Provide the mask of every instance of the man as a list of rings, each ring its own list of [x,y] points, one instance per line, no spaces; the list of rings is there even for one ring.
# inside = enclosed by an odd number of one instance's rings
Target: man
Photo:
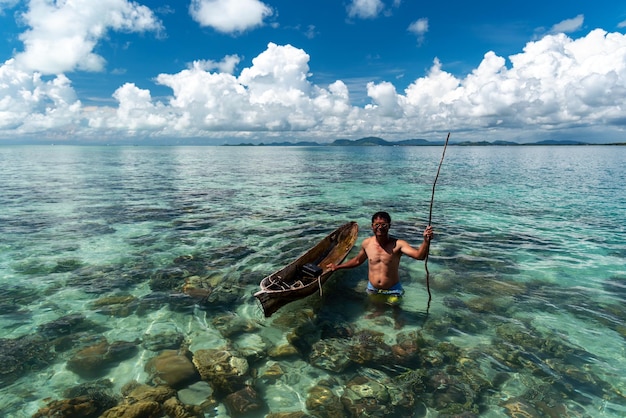
[[[355,257],[344,263],[338,265],[330,263],[327,267],[333,271],[340,269],[347,269],[356,267],[368,260],[368,283],[367,290],[371,301],[378,305],[385,304],[396,307],[400,303],[404,290],[399,280],[399,263],[403,254],[418,260],[424,260],[428,254],[430,241],[433,237],[432,227],[428,225],[423,234],[424,240],[418,248],[414,248],[407,242],[388,235],[391,224],[391,216],[386,212],[377,212],[372,217],[372,226],[373,236],[364,239],[359,252]]]

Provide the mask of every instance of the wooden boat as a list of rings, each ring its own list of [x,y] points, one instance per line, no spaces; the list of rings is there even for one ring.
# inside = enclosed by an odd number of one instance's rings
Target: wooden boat
[[[297,259],[285,267],[264,278],[260,284],[261,290],[253,294],[261,303],[265,317],[269,317],[280,308],[289,303],[311,295],[318,291],[322,292],[322,287],[333,272],[326,267],[329,263],[340,264],[352,249],[357,239],[358,233],[358,226],[356,222],[349,222],[338,228]]]

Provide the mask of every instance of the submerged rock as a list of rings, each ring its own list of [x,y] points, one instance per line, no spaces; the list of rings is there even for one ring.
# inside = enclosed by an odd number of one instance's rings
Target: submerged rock
[[[184,341],[185,336],[175,323],[171,322],[158,322],[152,324],[148,330],[144,334],[142,338],[142,346],[147,349],[153,351],[158,351],[168,349],[179,349]]]
[[[214,288],[210,295],[209,295],[198,304],[205,309],[211,309],[234,310],[233,307],[238,306],[241,302],[241,291],[240,284],[235,281],[229,282],[225,282]]]
[[[457,334],[460,332],[470,334],[478,334],[483,331],[491,326],[484,319],[482,314],[473,312],[473,310],[480,312],[485,312],[485,306],[479,307],[470,304],[478,302],[478,298],[472,299],[469,304],[457,298],[446,298],[444,302],[452,311],[446,315],[431,319],[425,325],[424,329],[435,336],[440,337]],[[483,298],[485,304],[490,303]]]
[[[0,339],[0,388],[9,385],[30,371],[34,371],[41,370],[49,366],[56,359],[56,354],[50,343],[39,335],[29,335],[14,339]]]
[[[296,411],[294,412],[281,412],[269,413],[264,417],[267,418],[308,418],[311,416],[306,413],[302,411]]]
[[[183,293],[184,293],[195,299],[197,299],[201,302],[206,300],[212,293],[214,288],[206,278],[198,276],[192,276],[185,278],[185,282],[182,288]]]
[[[200,406],[186,405],[181,402],[175,397],[171,397],[165,401],[162,405],[163,410],[168,417],[177,418],[204,418],[204,412]]]
[[[260,374],[259,378],[263,381],[267,383],[273,383],[282,377],[285,373],[283,369],[278,362],[270,362],[264,370]]]
[[[408,368],[418,368],[421,364],[421,350],[427,346],[427,344],[425,340],[419,332],[413,332],[409,333],[400,333],[396,338],[397,343],[390,348],[398,364]]]
[[[296,347],[292,345],[287,343],[288,344],[284,344],[272,347],[268,352],[269,357],[275,359],[287,358],[290,357],[299,356],[299,352]]]
[[[392,349],[384,340],[384,334],[379,332],[375,332],[371,330],[363,330],[355,335],[350,341],[350,346],[348,354],[351,361],[358,364],[376,368],[395,367],[395,362],[394,355]]]
[[[499,404],[505,409],[505,414],[510,417],[515,418],[539,418],[543,416],[537,409],[528,402],[522,399],[518,398],[513,398]]]
[[[106,339],[102,339],[94,344],[83,348],[77,351],[68,361],[66,365],[67,368],[82,377],[91,378],[91,377],[104,375],[107,371],[107,369],[116,365],[120,362],[134,356],[137,351],[137,343],[120,341],[109,343]]]
[[[340,401],[353,417],[393,416],[393,409],[389,406],[390,396],[388,390],[384,385],[376,381],[363,376],[357,376],[347,383]]]
[[[273,320],[272,324],[277,327],[281,329],[291,329],[296,328],[310,322],[314,320],[315,314],[312,309],[303,308],[298,310],[287,310],[279,315]]]
[[[464,414],[474,414],[478,413],[478,402],[481,394],[473,391],[469,385],[464,382],[457,376],[449,374],[442,370],[435,370],[430,375],[427,384],[427,391],[429,395],[426,399],[427,404],[441,414],[449,414],[453,415]]]
[[[85,266],[76,270],[71,273],[71,277],[67,281],[67,287],[83,289],[85,292],[99,295],[117,291],[131,287],[134,283],[138,283],[137,279],[144,281],[143,275],[134,278],[134,280],[129,280],[130,275],[119,271],[118,267],[111,265],[109,266]]]
[[[96,418],[105,411],[115,406],[118,402],[118,398],[111,393],[110,389],[113,383],[107,379],[95,382],[89,382],[67,389],[64,393],[67,399],[49,401],[45,407],[39,409],[33,418],[53,417],[58,418],[66,417],[71,418],[75,417],[79,418]]]
[[[149,281],[150,289],[154,291],[167,291],[181,289],[184,283],[185,278],[190,274],[180,267],[172,267],[170,268],[162,269],[152,274]]]
[[[91,307],[101,314],[119,317],[126,317],[132,314],[136,309],[136,297],[131,295],[115,295],[101,298],[91,303]]]
[[[196,255],[191,254],[189,255],[184,255],[177,257],[173,260],[173,264],[180,268],[184,269],[186,271],[191,275],[200,275],[204,274],[207,270],[207,265],[209,261],[206,255],[204,256],[196,254]]]
[[[114,398],[111,388],[113,387],[113,382],[107,378],[100,380],[82,383],[76,386],[66,389],[63,393],[63,397],[69,398],[81,396],[98,397],[109,397]]]
[[[244,334],[234,340],[233,344],[241,355],[247,359],[249,363],[253,363],[258,360],[265,358],[267,356],[268,346],[272,344],[258,334]]]
[[[424,326],[424,330],[429,334],[439,338],[448,336],[452,333],[456,325],[453,318],[448,315],[440,316],[428,320]]]
[[[306,406],[308,410],[312,412],[314,416],[322,418],[346,418],[346,413],[340,399],[330,388],[322,385],[316,385],[309,390],[306,401]]]
[[[70,258],[65,258],[67,259],[58,260],[53,268],[52,267],[51,273],[59,273],[70,272],[76,270],[80,268],[84,265],[80,259]]]
[[[307,354],[311,351],[313,344],[319,340],[321,336],[321,331],[311,320],[300,324],[290,332],[287,335],[287,341],[296,348],[300,353]]]
[[[161,418],[165,416],[177,418],[201,418],[203,414],[199,407],[183,405],[176,397],[176,393],[174,389],[166,386],[161,386],[153,387],[135,382],[131,382],[123,387],[122,391],[124,398],[122,402],[101,414],[99,418]]]
[[[393,378],[393,385],[390,385],[389,390],[392,402],[396,409],[398,414],[402,414],[406,411],[415,411],[417,402],[425,398],[424,394],[427,390],[428,372],[422,368],[417,370],[409,370]],[[421,406],[425,407],[422,403]]]
[[[104,412],[100,417],[101,418],[163,418],[163,408],[158,402],[152,401],[140,401],[135,403],[124,403],[116,406]]]
[[[189,358],[185,354],[175,350],[165,350],[155,357],[148,361],[145,366],[145,370],[149,375],[152,382],[158,385],[163,384],[167,385],[173,388],[181,388],[192,382],[199,380],[199,376],[194,366]]]
[[[243,388],[247,379],[250,377],[249,372],[249,366],[247,360],[239,355],[237,352],[226,349],[201,349],[194,352],[192,361],[201,376],[202,380],[209,382],[216,391],[227,393],[231,393]]]
[[[247,333],[256,331],[259,327],[257,323],[253,321],[234,314],[224,314],[215,317],[212,321],[213,326],[226,338],[232,337],[242,333]]]
[[[313,345],[309,358],[310,364],[316,367],[337,373],[345,370],[352,362],[348,353],[349,345],[347,340],[334,338],[319,341]]]
[[[525,284],[504,280],[487,275],[488,276],[479,276],[468,282],[464,283],[465,292],[482,295],[488,298],[507,296],[517,296],[525,294],[527,289]]]
[[[29,306],[32,302],[38,301],[41,297],[39,293],[30,288],[14,282],[0,284],[0,315],[20,313],[25,315],[28,311],[25,307]]]
[[[242,389],[230,394],[224,399],[224,403],[231,416],[236,417],[255,412],[258,414],[260,410],[264,408],[264,404],[261,398],[254,388],[247,386]]]
[[[106,409],[102,409],[99,405],[87,396],[81,396],[76,398],[50,401],[45,407],[39,409],[31,418],[44,418],[48,417],[53,418],[96,418]]]
[[[176,395],[176,391],[174,389],[167,386],[157,386],[155,387],[135,382],[131,382],[122,388],[122,392],[124,396],[124,402],[132,404],[133,403],[149,401],[153,401],[161,404],[171,397]]]
[[[472,312],[479,313],[491,313],[506,316],[509,309],[514,305],[510,299],[491,296],[474,297],[467,301],[467,306]]]
[[[40,335],[49,340],[88,330],[92,330],[97,329],[97,326],[92,322],[86,319],[86,318],[83,314],[75,313],[77,314],[72,314],[61,317],[53,321],[38,326],[38,331]]]

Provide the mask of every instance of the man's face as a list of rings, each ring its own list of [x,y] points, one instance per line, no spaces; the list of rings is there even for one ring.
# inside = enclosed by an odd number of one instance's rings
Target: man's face
[[[390,223],[385,220],[381,218],[375,218],[372,224],[372,229],[375,235],[386,235],[388,232],[390,227]]]

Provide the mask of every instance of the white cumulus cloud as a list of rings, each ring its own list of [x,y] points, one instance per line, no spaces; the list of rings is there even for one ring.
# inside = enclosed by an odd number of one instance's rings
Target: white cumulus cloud
[[[241,59],[238,55],[229,55],[224,57],[221,61],[205,60],[196,60],[188,66],[191,68],[198,68],[207,71],[217,70],[217,71],[231,74],[234,73],[236,67],[239,63]]]
[[[375,18],[384,10],[384,5],[381,0],[352,0],[347,7],[349,17],[354,17],[358,18],[367,19]]]
[[[556,24],[551,28],[550,33],[571,33],[581,29],[584,22],[584,15],[581,14],[573,18],[564,20]]]
[[[0,132],[8,132],[12,134],[21,135],[57,128],[64,130],[73,131],[76,123],[80,121],[81,115],[81,103],[77,98],[69,79],[63,75],[56,76],[45,80],[41,74],[25,71],[17,66],[14,59],[10,59],[0,67]]]
[[[444,130],[446,125],[454,125],[461,129],[483,129],[497,126],[505,135],[515,129],[545,130],[582,128],[605,123],[612,124],[615,129],[622,130],[624,121],[623,109],[626,104],[626,36],[618,33],[608,33],[602,30],[593,30],[586,37],[574,40],[563,34],[547,36],[536,42],[528,43],[523,52],[510,57],[511,66],[507,68],[505,59],[491,52],[487,53],[478,68],[463,79],[458,79],[442,71],[437,61],[428,75],[415,81],[398,99],[401,104],[406,99],[405,112],[430,119],[432,128]]]
[[[135,135],[165,135],[210,137],[215,133],[221,135],[226,133],[230,136],[244,135],[248,133],[265,133],[304,132],[313,129],[328,133],[346,129],[346,122],[355,109],[350,105],[348,89],[342,81],[336,81],[325,89],[313,85],[308,81],[309,71],[309,56],[302,50],[289,45],[282,46],[270,43],[266,50],[253,59],[252,66],[243,69],[238,77],[230,73],[208,71],[197,64],[176,74],[160,74],[156,79],[157,83],[171,89],[173,93],[167,102],[154,102],[149,91],[128,83],[120,88],[113,94],[119,105],[114,113],[101,108],[88,114],[88,125],[104,131],[122,129]]]
[[[273,13],[272,9],[264,3],[258,0],[192,0],[189,8],[192,18],[201,25],[211,27],[219,32],[228,33],[239,33],[262,25],[265,18],[271,16]]]
[[[538,41],[528,43],[522,52],[505,59],[492,52],[486,53],[480,65],[467,76],[459,78],[443,70],[437,59],[428,74],[417,79],[400,93],[391,82],[368,83],[367,88],[371,103],[363,107],[350,105],[348,87],[340,80],[325,88],[310,83],[309,56],[304,50],[288,45],[271,44],[237,75],[223,72],[209,72],[197,66],[174,74],[162,74],[157,77],[158,83],[171,89],[174,93],[168,103],[146,106],[150,102],[148,94],[124,96],[116,93],[120,109],[133,108],[135,118],[142,120],[147,131],[159,127],[163,132],[178,132],[183,135],[197,135],[208,132],[300,133],[305,137],[335,138],[339,136],[380,134],[390,138],[395,136],[403,138],[418,132],[426,136],[450,130],[473,132],[478,136],[497,128],[501,139],[517,137],[523,132],[529,135],[540,131],[575,130],[602,124],[620,131],[624,122],[623,109],[626,105],[626,35],[596,30],[584,37],[574,40],[563,34],[547,36]],[[150,117],[164,123],[149,125]]]
[[[133,32],[156,31],[163,30],[160,22],[147,7],[125,0],[99,0],[95,2],[88,0],[78,0],[63,2],[53,2],[42,0],[31,0],[27,11],[23,14],[22,19],[31,28],[19,36],[25,47],[23,52],[18,53],[15,58],[17,65],[27,70],[36,71],[46,74],[56,74],[75,70],[102,71],[105,64],[105,59],[93,52],[95,44],[106,35],[108,30]]]
[[[427,18],[421,18],[416,21],[410,24],[407,30],[412,33],[416,35],[419,44],[423,43],[425,34],[428,32],[429,26],[429,22]]]

